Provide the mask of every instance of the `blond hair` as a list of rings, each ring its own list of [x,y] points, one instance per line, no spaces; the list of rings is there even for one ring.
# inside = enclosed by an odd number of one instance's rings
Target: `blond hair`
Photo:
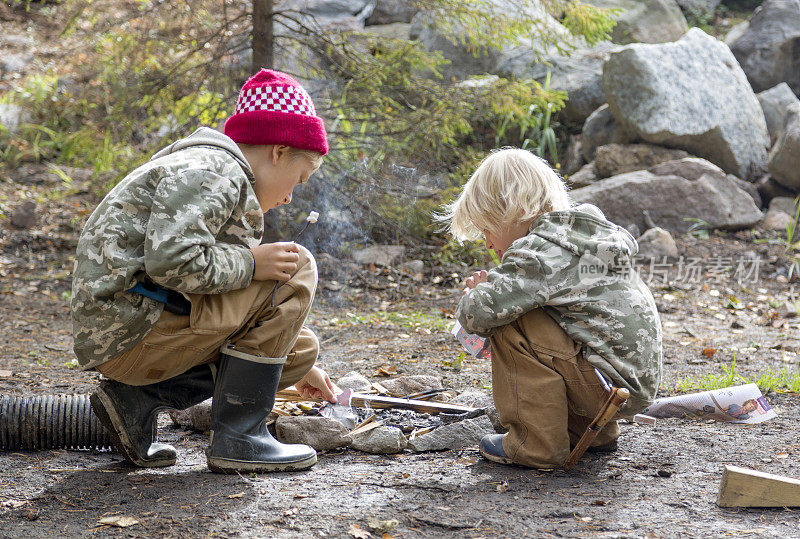
[[[445,206],[443,214],[437,216],[439,220],[447,222],[449,231],[460,241],[483,239],[484,231],[499,234],[510,225],[532,219],[546,212],[570,209],[571,202],[564,182],[544,160],[525,150],[514,148],[505,148],[494,151],[486,157],[465,185],[461,194],[453,203]]]
[[[290,146],[288,150],[288,154],[291,160],[293,161],[301,157],[305,157],[312,165],[315,170],[319,168],[323,161],[323,155],[316,151],[296,148]]]

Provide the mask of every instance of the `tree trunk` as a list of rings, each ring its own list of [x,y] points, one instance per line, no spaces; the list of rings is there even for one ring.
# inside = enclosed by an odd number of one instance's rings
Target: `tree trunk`
[[[272,68],[274,63],[273,46],[273,0],[253,0],[253,18],[252,41],[252,73],[257,73],[262,67]]]

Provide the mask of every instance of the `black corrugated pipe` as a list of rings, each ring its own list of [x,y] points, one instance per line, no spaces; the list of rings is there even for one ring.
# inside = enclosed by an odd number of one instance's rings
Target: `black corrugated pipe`
[[[4,396],[0,397],[0,450],[83,449],[95,449],[104,450],[113,449],[107,432],[92,411],[88,395],[45,395],[34,397],[20,397]]]

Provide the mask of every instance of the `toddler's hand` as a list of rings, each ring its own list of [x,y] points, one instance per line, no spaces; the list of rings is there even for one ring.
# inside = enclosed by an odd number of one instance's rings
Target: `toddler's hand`
[[[484,270],[480,270],[482,271],[474,272],[472,276],[471,276],[466,279],[465,284],[468,289],[474,289],[478,284],[482,283],[487,282],[488,278],[488,273]]]
[[[294,385],[303,397],[320,398],[325,400],[334,404],[337,402],[332,383],[326,372],[320,368],[315,366],[298,382]]]
[[[297,245],[293,242],[279,242],[275,243],[263,244],[257,247],[250,249],[255,259],[255,268],[253,279],[258,281],[275,280],[284,282],[289,280],[293,274],[297,271],[297,263],[299,260],[299,250]]]

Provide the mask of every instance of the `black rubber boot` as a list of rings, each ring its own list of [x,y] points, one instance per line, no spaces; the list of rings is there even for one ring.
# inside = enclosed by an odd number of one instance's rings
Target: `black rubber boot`
[[[108,379],[103,380],[90,398],[93,411],[110,435],[113,444],[128,462],[139,467],[160,467],[173,465],[176,461],[176,452],[173,446],[157,442],[156,425],[158,411],[171,408],[184,409],[199,403],[213,395],[214,383],[212,368],[208,365],[200,365],[178,376],[154,384],[142,386],[133,386]]]
[[[266,418],[272,409],[282,369],[286,358],[265,358],[223,348],[212,406],[212,428],[210,446],[206,451],[208,466],[211,471],[221,473],[244,473],[301,470],[309,468],[317,462],[316,450],[306,445],[279,443],[269,432],[266,425]]]

